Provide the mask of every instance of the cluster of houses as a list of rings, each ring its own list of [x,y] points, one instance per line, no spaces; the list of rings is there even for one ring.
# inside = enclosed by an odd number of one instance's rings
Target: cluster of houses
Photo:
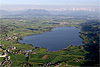
[[[0,40],[11,40],[18,39],[18,37],[16,36],[11,36],[13,37],[9,36],[8,37],[0,38]]]
[[[7,55],[6,50],[3,50],[1,47],[0,50],[0,57],[6,57]]]
[[[10,56],[6,56],[2,63],[0,65],[2,66],[9,67],[7,66],[11,65],[12,61],[10,60]]]
[[[6,50],[5,50],[0,47],[0,58],[4,58],[3,62],[0,62],[0,66],[5,66],[7,63],[8,65],[11,64],[10,60],[10,56],[6,56],[8,55]],[[1,45],[0,44],[0,46],[1,46]]]
[[[59,61],[55,63],[51,62],[50,62],[46,64],[41,64],[38,66],[46,66],[47,67],[52,66],[59,67],[61,65],[61,61]],[[80,60],[72,60],[75,62],[80,62]],[[84,60],[84,58],[80,58],[78,59]],[[67,66],[69,64],[64,64]]]
[[[4,54],[0,54],[0,57],[6,57],[7,55],[7,53],[2,53]]]
[[[77,62],[81,62],[78,60],[73,60],[73,61]]]
[[[18,50],[19,51],[13,52],[13,51],[8,50],[7,51],[1,48],[0,48],[0,57],[4,57],[5,59],[3,60],[3,62],[0,62],[0,64],[2,66],[10,65],[12,63],[10,59],[10,56],[8,56],[8,53],[21,54],[24,53],[25,54],[25,57],[28,57],[29,56],[29,52],[32,52],[33,51],[31,48],[30,50]],[[16,47],[12,46],[12,50],[16,49]],[[9,52],[7,53],[7,52]]]
[[[8,50],[9,53],[20,54],[24,53],[23,52],[22,50],[19,50],[15,52]]]
[[[32,49],[28,50],[24,50],[26,51],[20,50],[19,50],[14,53],[18,54],[27,53],[32,52]]]
[[[31,49],[29,50],[19,50],[15,52],[9,51],[10,53],[19,54],[25,53],[25,57],[28,57],[29,53],[29,52],[33,52],[31,53],[34,54],[36,53],[31,51],[34,51]]]
[[[11,46],[11,50],[13,50],[18,49],[14,46]]]
[[[21,50],[14,52],[17,54],[22,54],[24,52]]]
[[[41,64],[38,66],[43,66],[47,67],[54,66],[61,65],[61,62],[55,62],[57,63],[50,62],[46,64]]]
[[[29,55],[29,53],[25,53],[25,57],[28,57]]]

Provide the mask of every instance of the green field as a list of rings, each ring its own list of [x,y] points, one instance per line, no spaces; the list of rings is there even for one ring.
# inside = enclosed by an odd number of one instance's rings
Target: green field
[[[92,65],[97,66],[98,64],[98,51],[99,37],[99,33],[98,29],[100,28],[98,25],[99,20],[88,20],[88,21],[81,19],[70,19],[64,20],[59,16],[61,18],[57,19],[48,18],[46,19],[25,19],[25,18],[21,20],[22,19],[0,19],[1,23],[0,24],[2,28],[0,31],[3,33],[0,33],[0,38],[3,38],[0,41],[1,44],[5,46],[2,46],[2,49],[6,49],[7,50],[11,48],[11,45],[14,46],[18,49],[14,50],[9,50],[13,53],[8,52],[8,54],[11,58],[11,61],[14,62],[10,65],[15,66],[28,66],[26,65],[33,66],[37,66],[41,64],[45,65],[51,62],[53,63],[57,63],[60,62],[62,67],[66,64],[74,66],[84,66],[89,63],[89,65]],[[56,27],[60,27],[63,26],[75,26],[79,28],[80,28],[81,32],[79,33],[81,33],[80,38],[81,36],[84,40],[85,45],[75,46],[70,46],[70,47],[63,50],[53,52],[45,51],[48,49],[44,48],[38,47],[37,48],[31,45],[27,44],[19,43],[18,41],[24,37],[24,36],[43,33],[51,30]],[[25,57],[25,53],[18,54],[12,52],[14,52],[21,50],[23,51],[25,50],[29,50],[31,49],[33,50],[28,57]],[[11,44],[11,40],[4,40],[10,36],[14,36],[18,37],[18,39],[14,39]],[[43,55],[44,57],[45,55],[49,55],[50,56],[46,59],[42,59]],[[62,22],[67,22],[68,24],[61,25]],[[0,58],[0,61],[3,61],[4,59],[5,58]],[[79,62],[76,62],[76,60],[79,60]],[[92,61],[90,60],[91,58],[92,60]],[[29,62],[28,60],[29,58]],[[93,23],[90,23],[91,22]],[[59,24],[56,24],[57,23]]]

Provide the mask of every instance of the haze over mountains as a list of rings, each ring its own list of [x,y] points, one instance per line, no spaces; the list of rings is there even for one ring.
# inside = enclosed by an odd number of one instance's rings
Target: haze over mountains
[[[10,15],[11,13],[5,10],[0,10],[0,16],[6,15]]]
[[[0,15],[39,15],[37,14],[41,15],[43,15],[47,14],[45,15],[51,14],[47,11],[42,9],[28,9],[30,10],[26,10],[16,11],[12,11],[0,10]]]
[[[14,11],[0,10],[0,15],[1,17],[8,16],[16,16],[14,15],[21,16],[26,16],[24,15],[31,16],[35,16],[38,15],[36,16],[43,15],[41,16],[48,15],[46,16],[51,15],[59,15],[72,16],[93,16],[94,15],[98,17],[99,15],[98,16],[99,10],[97,10],[93,8],[72,8],[68,9],[62,8],[60,9],[54,9],[50,10],[40,9],[32,9],[24,10]]]

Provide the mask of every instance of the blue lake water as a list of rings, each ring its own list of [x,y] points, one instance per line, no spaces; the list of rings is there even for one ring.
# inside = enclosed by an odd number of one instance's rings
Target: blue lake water
[[[55,28],[51,31],[40,34],[28,36],[26,36],[22,39],[24,40],[19,40],[20,44],[21,43],[31,44],[29,43],[34,44],[35,47],[39,47],[48,48],[48,51],[54,51],[59,50],[65,48],[69,45],[71,44],[74,45],[74,46],[83,44],[83,42],[82,38],[79,37],[80,33],[79,34],[80,30],[80,29],[73,26],[71,27],[59,27]]]

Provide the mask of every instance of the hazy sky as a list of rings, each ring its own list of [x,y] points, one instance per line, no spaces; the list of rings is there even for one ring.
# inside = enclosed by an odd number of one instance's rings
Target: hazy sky
[[[87,7],[87,6],[99,6],[100,1],[99,0],[0,0],[0,9],[6,9],[10,7],[12,8],[13,7],[14,8],[15,7],[15,8],[22,8],[22,5],[24,5],[24,7],[23,8],[25,8],[25,5],[26,7],[30,5],[31,8],[33,5],[49,5],[49,6],[53,6],[54,5],[54,6],[84,6],[84,7]],[[19,5],[21,5],[19,6]],[[21,7],[20,6],[21,6]]]

